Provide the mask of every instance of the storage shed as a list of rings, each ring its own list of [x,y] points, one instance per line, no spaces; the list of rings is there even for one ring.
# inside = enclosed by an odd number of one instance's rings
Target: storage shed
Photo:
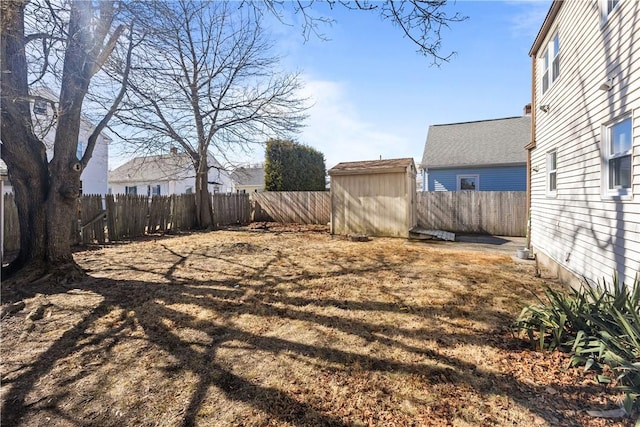
[[[416,168],[412,158],[340,163],[328,171],[331,178],[331,233],[344,235],[355,234],[365,234],[371,236],[408,237],[410,229],[416,225]]]

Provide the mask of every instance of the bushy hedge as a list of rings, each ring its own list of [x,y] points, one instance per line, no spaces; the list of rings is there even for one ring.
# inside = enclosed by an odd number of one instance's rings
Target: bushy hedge
[[[598,374],[598,381],[605,383],[613,383],[620,390],[626,393],[624,405],[625,411],[629,414],[634,406],[638,405],[640,393],[640,281],[638,277],[630,287],[621,283],[615,275],[610,283],[604,282],[590,285],[585,282],[580,288],[563,291],[546,288],[545,299],[540,299],[538,304],[527,307],[523,310],[515,325],[518,330],[525,331],[535,348],[566,351],[572,354],[572,364],[577,365],[585,365],[585,370],[594,369],[599,370],[607,364],[615,374],[614,378]]]
[[[326,170],[324,157],[322,153],[308,146],[291,141],[283,140],[269,140],[266,147],[265,172],[265,190],[270,191],[324,191]]]

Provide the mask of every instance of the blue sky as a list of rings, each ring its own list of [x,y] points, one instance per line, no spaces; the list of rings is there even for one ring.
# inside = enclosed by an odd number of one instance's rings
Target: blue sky
[[[339,9],[331,13],[336,22],[330,27],[323,27],[328,41],[312,38],[305,42],[298,25],[286,26],[276,23],[272,27],[278,48],[283,56],[282,67],[290,71],[300,71],[306,84],[304,93],[314,101],[306,128],[296,139],[324,153],[328,169],[340,162],[405,157],[421,158],[429,125],[516,116],[521,115],[524,105],[530,102],[531,63],[528,53],[550,5],[550,1],[516,1],[504,2],[460,1],[447,6],[470,18],[464,22],[452,24],[450,29],[443,31],[443,53],[453,51],[458,52],[449,62],[437,67],[430,66],[432,60],[418,54],[414,45],[389,21],[383,21],[374,13],[355,12]],[[264,156],[263,150],[257,150],[245,160],[262,161]]]

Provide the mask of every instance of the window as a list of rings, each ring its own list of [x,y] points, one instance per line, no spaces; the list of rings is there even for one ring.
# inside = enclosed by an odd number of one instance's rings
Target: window
[[[136,195],[137,193],[137,187],[135,186],[125,186],[125,194],[130,195]]]
[[[555,196],[557,188],[557,150],[552,151],[547,153],[547,195]]]
[[[603,144],[604,159],[603,172],[603,177],[606,184],[606,193],[609,195],[628,195],[631,187],[632,169],[632,121],[631,117],[626,117],[604,127]]]
[[[36,99],[34,102],[33,110],[34,114],[41,115],[46,115],[47,113],[47,102],[41,99]]]
[[[148,185],[147,188],[147,196],[159,196],[160,194],[160,185]]]
[[[82,141],[78,141],[76,156],[78,160],[81,160],[83,155],[83,143]]]
[[[193,192],[193,188],[194,187],[190,186],[185,189],[185,194],[192,194]]]
[[[457,191],[475,191],[479,190],[479,175],[457,175],[456,179],[457,181]]]
[[[619,3],[619,0],[606,0],[606,11],[607,15],[611,13]]]
[[[544,94],[549,88],[560,76],[560,54],[559,56],[560,46],[559,35],[557,32],[548,44],[544,51],[541,59],[543,68],[542,75],[542,93]]]
[[[600,0],[600,7],[602,20],[602,24],[606,23],[610,14],[615,10],[620,2],[620,0]]]

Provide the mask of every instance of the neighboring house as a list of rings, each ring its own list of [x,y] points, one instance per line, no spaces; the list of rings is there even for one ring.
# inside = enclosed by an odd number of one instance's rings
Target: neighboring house
[[[32,103],[32,117],[35,133],[45,145],[48,159],[52,158],[54,145],[56,121],[56,115],[52,105],[57,105],[57,97],[52,91],[43,87],[33,90],[33,95],[40,97]],[[83,194],[108,194],[108,152],[109,144],[113,141],[102,132],[98,137],[90,160],[81,174],[81,189]],[[87,142],[95,127],[87,118],[81,117],[79,133],[78,149],[76,155],[79,160],[83,156],[87,146]],[[12,192],[12,186],[8,181],[5,185],[5,192]]]
[[[612,278],[614,271],[629,284],[640,269],[640,60],[640,1],[567,0],[554,1],[530,51],[533,67],[533,139],[529,146],[530,170],[530,244],[541,263],[553,268],[565,281],[583,277],[593,281]]]
[[[423,191],[457,191],[464,190],[487,191],[526,191],[526,151],[524,147],[530,142],[531,126],[531,116],[526,116],[450,124],[430,125],[421,165]]]
[[[243,193],[260,192],[264,191],[265,184],[264,167],[262,166],[251,166],[249,167],[237,167],[231,174],[231,178],[233,185],[234,192]]]
[[[195,169],[188,153],[180,153],[173,147],[169,154],[138,157],[131,160],[110,172],[109,177],[109,194],[133,194],[149,196],[160,195],[186,194],[195,192]],[[233,187],[229,175],[216,160],[213,156],[209,155],[208,161],[209,169],[208,180],[209,190],[211,194],[231,192]]]

